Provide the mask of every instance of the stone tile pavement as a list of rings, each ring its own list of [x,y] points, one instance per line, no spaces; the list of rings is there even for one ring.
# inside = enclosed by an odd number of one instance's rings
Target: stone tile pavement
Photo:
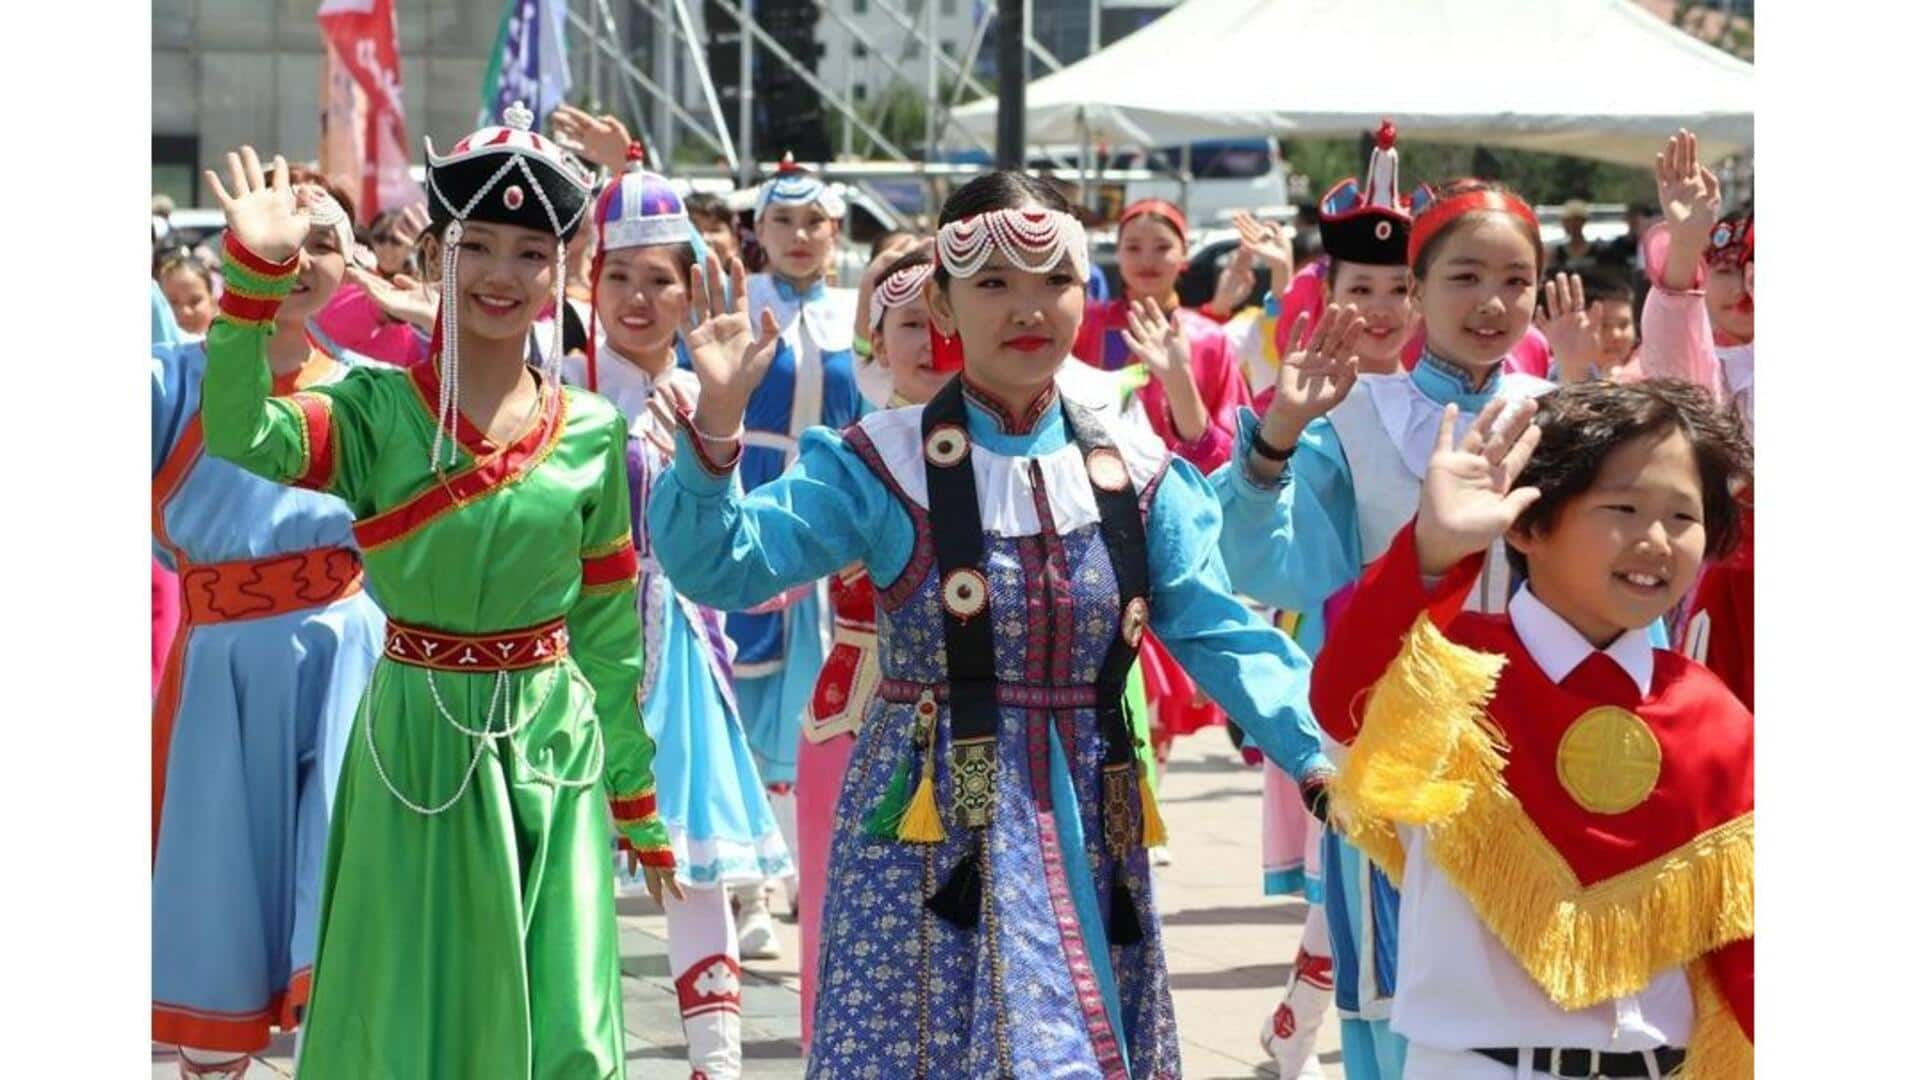
[[[1276,1075],[1256,1042],[1256,1029],[1273,1008],[1297,947],[1306,908],[1298,899],[1273,900],[1260,895],[1260,773],[1243,765],[1220,729],[1210,729],[1178,742],[1163,781],[1162,807],[1172,840],[1173,864],[1157,871],[1156,888],[1166,932],[1166,944],[1187,1080],[1235,1080]],[[618,905],[630,1078],[684,1078],[683,1045],[666,951],[664,916],[646,897],[622,898]],[[780,960],[747,962],[743,982],[743,1035],[747,1077],[786,1080],[804,1075],[799,1043],[796,929],[792,923],[776,918],[784,950]],[[247,1080],[292,1077],[293,1039],[284,1036],[257,1059]],[[1337,1024],[1330,1015],[1322,1028],[1319,1047],[1322,1070],[1330,1080],[1340,1077]],[[154,1048],[153,1080],[170,1080],[178,1074],[171,1050]],[[776,915],[785,912],[784,900],[775,899]]]

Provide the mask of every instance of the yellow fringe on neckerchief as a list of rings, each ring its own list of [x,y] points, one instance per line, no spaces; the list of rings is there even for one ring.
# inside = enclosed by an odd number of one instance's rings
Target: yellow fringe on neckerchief
[[[1150,787],[1143,768],[1136,764],[1136,770],[1139,774],[1138,786],[1143,823],[1142,844],[1148,848],[1163,846],[1168,842],[1166,826],[1157,806],[1157,802]]]
[[[1688,1041],[1686,1062],[1675,1076],[1680,1080],[1752,1080],[1755,1069],[1754,1048],[1720,993],[1705,958],[1700,958],[1687,965],[1687,974],[1694,1006],[1694,1024]]]
[[[1385,870],[1398,886],[1405,857],[1392,824],[1426,825],[1459,813],[1477,786],[1497,781],[1502,743],[1484,712],[1506,658],[1459,647],[1446,639],[1423,612],[1408,633],[1398,656],[1371,690],[1363,724],[1341,770],[1329,785],[1331,813],[1343,834]]]
[[[937,732],[932,725],[926,725],[924,730],[923,759],[919,783],[902,819],[897,836],[902,841],[924,843],[941,843],[947,838],[939,813],[935,793],[935,749],[937,745]]]
[[[1362,729],[1332,790],[1337,825],[1399,884],[1405,857],[1392,826],[1403,823],[1427,828],[1426,854],[1473,905],[1480,918],[1555,1004],[1569,1011],[1640,991],[1656,974],[1753,934],[1753,837],[1751,812],[1707,832],[1665,857],[1585,888],[1507,789],[1501,777],[1503,743],[1484,710],[1505,659],[1449,642],[1422,614],[1397,657],[1371,694]]]

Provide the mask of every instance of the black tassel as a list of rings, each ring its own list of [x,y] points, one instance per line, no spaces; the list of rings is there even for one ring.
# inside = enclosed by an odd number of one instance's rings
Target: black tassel
[[[1107,936],[1110,945],[1127,946],[1137,944],[1143,940],[1144,934],[1138,909],[1126,879],[1123,862],[1115,857],[1110,882],[1110,913],[1107,923]]]
[[[957,927],[971,929],[979,925],[983,896],[983,885],[975,854],[971,851],[961,858],[943,884],[925,903],[932,912]]]

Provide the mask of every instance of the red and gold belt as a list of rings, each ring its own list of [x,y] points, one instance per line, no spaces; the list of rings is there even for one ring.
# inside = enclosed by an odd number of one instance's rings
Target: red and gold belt
[[[178,572],[185,618],[189,624],[206,624],[264,618],[317,607],[354,595],[363,587],[359,553],[348,547],[325,547],[255,559],[182,565]]]
[[[461,634],[389,620],[386,629],[385,657],[396,662],[439,671],[467,673],[484,673],[521,670],[553,664],[568,654],[568,636],[564,616],[529,628],[482,634]]]

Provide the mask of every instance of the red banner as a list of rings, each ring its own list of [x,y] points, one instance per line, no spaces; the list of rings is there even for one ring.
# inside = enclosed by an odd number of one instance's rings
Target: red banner
[[[328,158],[350,152],[357,156],[357,167],[352,169],[358,213],[363,224],[382,211],[424,201],[424,192],[409,177],[403,94],[393,0],[322,0],[317,18],[329,45],[327,97],[323,115],[323,168],[330,172],[345,165]]]

